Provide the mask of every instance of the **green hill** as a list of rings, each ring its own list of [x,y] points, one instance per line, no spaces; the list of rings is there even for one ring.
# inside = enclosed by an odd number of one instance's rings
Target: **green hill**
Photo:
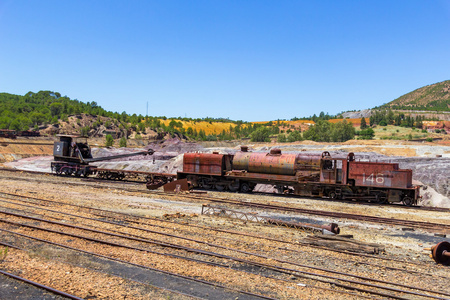
[[[415,110],[438,111],[450,111],[450,80],[440,82],[417,89],[398,98],[388,103],[380,107],[400,110]]]

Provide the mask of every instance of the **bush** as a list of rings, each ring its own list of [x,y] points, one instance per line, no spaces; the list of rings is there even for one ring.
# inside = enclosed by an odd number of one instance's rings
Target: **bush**
[[[298,131],[295,130],[290,133],[289,134],[287,138],[288,142],[290,142],[301,141],[302,139],[301,133]]]
[[[81,136],[88,136],[89,130],[90,132],[90,128],[89,126],[84,126],[86,127],[82,127],[80,130],[80,132]]]
[[[277,138],[277,142],[281,143],[285,143],[287,141],[286,138],[285,134],[279,134]]]
[[[114,143],[114,137],[113,139],[112,135],[108,134],[106,135],[106,139],[105,146],[107,147],[111,147]]]
[[[358,139],[369,140],[374,138],[375,133],[373,129],[372,128],[368,128],[357,132],[356,134],[359,136]]]
[[[127,139],[124,137],[122,137],[119,142],[119,146],[122,147],[127,147]]]
[[[433,142],[433,139],[431,138],[427,138],[426,141],[429,142]]]
[[[251,140],[253,142],[270,142],[270,136],[271,132],[270,128],[266,127],[260,127],[250,134]]]

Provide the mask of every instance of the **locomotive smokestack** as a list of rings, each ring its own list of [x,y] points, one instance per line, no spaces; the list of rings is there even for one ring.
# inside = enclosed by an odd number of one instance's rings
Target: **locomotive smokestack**
[[[241,146],[241,151],[244,152],[248,152],[248,146]]]

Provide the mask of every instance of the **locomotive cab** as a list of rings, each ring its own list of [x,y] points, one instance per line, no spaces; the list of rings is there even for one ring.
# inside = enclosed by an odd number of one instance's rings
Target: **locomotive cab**
[[[73,135],[58,135],[60,140],[54,143],[53,155],[55,160],[73,162],[85,163],[84,159],[88,159],[92,158],[92,156],[90,148],[87,142],[87,138],[85,137]]]

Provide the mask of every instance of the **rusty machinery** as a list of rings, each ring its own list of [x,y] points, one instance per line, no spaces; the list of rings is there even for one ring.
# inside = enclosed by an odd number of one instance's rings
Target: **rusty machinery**
[[[430,248],[426,248],[423,250],[427,250],[431,251],[430,257],[432,257],[436,263],[444,265],[450,265],[450,243],[446,241],[443,241]]]
[[[233,192],[251,192],[257,184],[269,184],[274,186],[278,193],[344,199],[359,199],[382,203],[401,202],[407,206],[415,205],[420,197],[419,191],[420,187],[412,184],[412,169],[400,169],[398,163],[363,162],[355,160],[355,155],[351,153],[344,157],[332,157],[329,152],[317,153],[291,153],[283,154],[280,149],[272,149],[269,153],[249,152],[247,147],[241,147],[241,151],[234,154],[204,153],[185,153],[183,160],[183,171],[177,173],[177,179],[187,179],[191,187],[197,187],[222,191],[227,190]]]
[[[105,157],[95,158],[92,157],[91,150],[87,142],[88,138],[74,135],[58,135],[59,141],[55,141],[53,152],[54,160],[51,164],[51,170],[57,174],[83,176],[87,176],[96,173],[96,166],[89,165],[89,163],[133,156],[140,155],[150,155],[155,152],[151,149],[147,151],[143,151],[126,154],[117,155]]]

